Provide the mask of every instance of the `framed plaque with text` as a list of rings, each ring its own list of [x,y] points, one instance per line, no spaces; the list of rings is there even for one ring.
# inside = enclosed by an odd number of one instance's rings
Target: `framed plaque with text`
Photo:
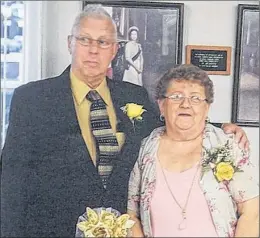
[[[186,63],[188,64],[192,64],[206,71],[207,71],[208,74],[213,75],[230,75],[231,53],[231,47],[223,46],[212,46],[192,45],[187,45],[186,48]]]

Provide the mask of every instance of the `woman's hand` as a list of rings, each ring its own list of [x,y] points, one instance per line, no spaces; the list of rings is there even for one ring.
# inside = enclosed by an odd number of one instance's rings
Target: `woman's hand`
[[[142,72],[142,70],[141,69],[137,69],[138,74],[141,74]]]
[[[142,72],[142,70],[133,65],[134,68],[138,74],[141,74]]]
[[[239,147],[242,149],[248,150],[249,148],[249,141],[244,130],[240,127],[234,124],[230,123],[224,123],[222,126],[222,128],[226,134],[233,133],[235,134],[235,138],[237,143],[239,143]]]

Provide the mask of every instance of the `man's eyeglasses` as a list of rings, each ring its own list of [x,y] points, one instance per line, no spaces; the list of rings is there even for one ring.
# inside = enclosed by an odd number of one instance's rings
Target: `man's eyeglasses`
[[[105,49],[111,47],[114,42],[115,44],[115,42],[107,40],[99,39],[96,40],[89,37],[83,36],[85,37],[71,36],[74,37],[81,45],[85,46],[89,46],[93,44],[93,41],[96,41],[97,42],[97,46],[100,48]]]
[[[169,96],[165,96],[164,94],[164,98],[168,98],[169,99],[174,103],[178,104],[182,103],[185,98],[187,98],[190,102],[193,105],[197,105],[201,103],[202,101],[206,101],[207,103],[207,99],[205,98],[200,98],[200,97],[195,95],[189,96],[187,97],[181,94],[177,93],[171,95]]]

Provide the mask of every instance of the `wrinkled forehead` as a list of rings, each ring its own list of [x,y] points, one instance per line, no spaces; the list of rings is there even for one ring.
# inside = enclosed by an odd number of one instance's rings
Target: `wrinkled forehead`
[[[78,30],[78,34],[87,35],[93,36],[94,37],[98,35],[98,37],[101,36],[114,37],[115,33],[114,27],[112,22],[109,18],[98,16],[90,16],[82,19],[81,18],[80,24]]]
[[[201,83],[199,80],[195,80],[191,79],[192,80],[180,79],[172,79],[169,85],[167,90],[168,92],[179,91],[197,92],[203,94],[205,94],[205,88]]]

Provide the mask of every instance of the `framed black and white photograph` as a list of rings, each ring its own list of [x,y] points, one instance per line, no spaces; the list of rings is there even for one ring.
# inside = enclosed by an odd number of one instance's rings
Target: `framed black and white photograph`
[[[83,8],[89,4],[101,4],[113,18],[117,27],[119,48],[116,56],[112,62],[108,75],[114,80],[120,80],[143,86],[147,89],[151,101],[154,101],[154,91],[158,78],[167,70],[171,67],[182,62],[183,21],[184,8],[184,4],[180,3],[173,3],[158,1],[114,1],[106,0],[104,1],[83,1]],[[129,60],[133,61],[136,67],[128,64]]]
[[[259,126],[259,77],[260,79],[259,70],[260,70],[259,53],[260,40],[259,39],[259,5],[251,5],[239,4],[237,14],[237,23],[236,46],[235,53],[234,76],[233,98],[232,111],[232,122],[242,126]]]

